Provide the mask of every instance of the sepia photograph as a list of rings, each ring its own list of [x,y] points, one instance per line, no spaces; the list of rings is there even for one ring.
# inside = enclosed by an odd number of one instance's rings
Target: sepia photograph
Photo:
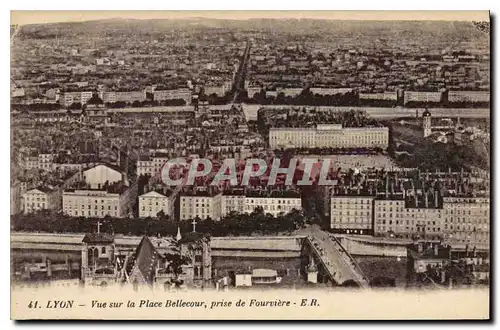
[[[327,320],[490,319],[491,96],[490,15],[488,11],[371,12],[313,11],[11,11],[10,34],[10,277],[11,319],[88,319],[187,320],[308,319]]]

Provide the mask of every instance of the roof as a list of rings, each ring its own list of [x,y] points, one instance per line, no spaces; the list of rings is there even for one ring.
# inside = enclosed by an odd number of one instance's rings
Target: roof
[[[300,252],[302,247],[301,244],[301,240],[288,237],[273,237],[216,237],[211,239],[210,244],[211,250],[230,250],[275,251],[287,251]]]
[[[134,266],[141,274],[146,282],[146,283],[151,284],[155,273],[155,266],[159,258],[161,258],[150,239],[146,236],[144,236],[138,246],[136,250],[135,257],[135,262]]]
[[[99,166],[104,166],[121,173],[122,173],[123,175],[122,170],[119,166],[111,164],[105,163],[99,163],[84,170],[84,172],[86,172],[90,170],[98,167]]]
[[[52,193],[54,190],[48,187],[39,186],[39,187],[29,190],[25,193],[34,193],[41,192],[47,194]]]
[[[106,233],[89,233],[84,236],[82,242],[87,243],[95,243],[110,244],[114,242],[114,235],[113,235]]]
[[[163,198],[168,197],[163,194],[153,190],[151,191],[150,191],[139,196],[140,197],[159,197]]]
[[[179,243],[183,244],[187,243],[198,242],[204,239],[210,239],[210,235],[205,233],[195,232],[187,232],[183,234],[181,240],[180,239]]]

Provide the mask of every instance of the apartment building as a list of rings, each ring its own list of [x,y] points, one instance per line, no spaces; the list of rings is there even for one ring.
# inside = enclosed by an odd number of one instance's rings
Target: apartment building
[[[152,176],[161,175],[163,168],[164,164],[170,159],[165,155],[154,155],[150,156],[141,157],[136,163],[137,167],[137,175],[147,175]]]
[[[287,214],[294,209],[298,210],[302,210],[302,200],[299,192],[291,191],[268,191],[257,190],[253,191],[248,191],[246,194],[244,204],[244,213],[252,213],[257,208],[262,208],[265,213],[269,213],[276,217],[281,213]]]
[[[490,221],[490,211],[489,198],[481,197],[445,197],[440,201],[437,193],[417,197],[423,199],[425,203],[417,203],[417,207],[411,200],[415,196],[405,199],[375,199],[374,204],[374,236],[395,236],[405,238],[423,237],[440,238],[450,242],[465,244],[480,244],[487,245],[489,241]],[[434,197],[435,201],[431,202]]]
[[[156,191],[153,190],[139,196],[139,218],[152,217],[157,217],[159,212],[162,211],[165,215],[172,216],[174,215],[175,195],[170,192]]]
[[[61,207],[61,196],[59,188],[49,187],[39,187],[29,190],[22,194],[23,202],[23,207],[24,213],[30,213],[42,210],[51,210],[58,211]]]
[[[245,209],[245,194],[244,190],[233,190],[231,191],[224,191],[221,201],[221,207],[222,217],[232,212],[244,213]]]
[[[332,196],[330,200],[330,227],[333,232],[351,234],[373,234],[373,202],[375,197],[371,196],[361,196],[355,195],[353,196]]]
[[[182,220],[198,218],[203,219],[211,218],[213,220],[219,220],[222,215],[221,203],[222,197],[222,193],[209,191],[197,191],[195,192],[183,193],[180,197],[180,219]]]
[[[442,218],[445,220],[442,226],[442,231],[445,237],[451,241],[457,241],[462,243],[473,242],[480,244],[489,244],[490,235],[490,199],[483,197],[475,197],[471,198],[465,197],[445,197],[443,200]]]

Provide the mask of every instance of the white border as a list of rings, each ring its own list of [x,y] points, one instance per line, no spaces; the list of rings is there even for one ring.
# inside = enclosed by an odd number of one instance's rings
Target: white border
[[[8,10],[118,10],[214,10],[221,9],[246,10],[343,10],[489,10],[498,14],[500,10],[498,1],[477,0],[471,1],[439,1],[431,0],[409,1],[372,1],[368,0],[346,1],[322,1],[314,0],[282,3],[266,0],[256,0],[244,2],[228,2],[221,0],[193,0],[181,2],[170,1],[126,2],[121,1],[116,3],[91,0],[74,2],[66,1],[28,1],[24,0],[12,2],[2,2],[1,6],[5,8],[0,12],[4,21],[9,23],[5,25],[0,35],[3,40],[0,44],[7,45],[10,39],[9,30],[10,19]],[[7,64],[10,57],[9,48],[5,47],[2,52],[3,62],[1,80],[3,93],[0,93],[4,107],[0,114],[0,127],[2,154],[8,159],[10,140],[9,98],[10,74]],[[10,259],[9,244],[7,236],[10,229],[7,202],[10,198],[10,191],[8,187],[10,168],[9,160],[0,162],[1,170],[1,195],[4,214],[2,248],[3,262],[6,267]],[[10,321],[10,302],[9,271],[1,271],[2,283],[2,325],[10,329],[17,325]],[[288,327],[295,324],[199,324],[182,325],[181,324],[157,324],[148,326],[175,328],[182,326],[186,328],[203,327],[220,327],[247,326],[265,328]],[[107,327],[130,327],[126,324],[111,324],[88,324],[97,330]],[[45,324],[51,327],[77,327],[88,326],[84,323],[72,324]],[[427,329],[433,329],[444,325],[427,323],[418,325]],[[344,327],[347,325],[335,324],[313,324],[313,326],[330,327]],[[496,224],[493,237],[499,237],[500,225]],[[496,128],[500,127],[500,117],[496,114],[494,124]],[[493,96],[498,94],[498,84],[494,84]],[[308,327],[312,324],[296,323],[297,327]],[[26,329],[34,328],[36,324],[23,324]],[[475,328],[479,324],[465,324],[467,328]],[[492,48],[493,59],[497,60],[498,54]],[[493,205],[500,205],[497,194]],[[498,43],[498,33],[493,33],[494,39]],[[498,270],[498,261],[495,261],[495,275]],[[145,325],[133,323],[133,327],[141,327]],[[495,163],[500,167],[499,159],[495,158]],[[491,78],[497,83],[496,75]],[[378,324],[380,328],[388,324]],[[396,324],[392,326],[399,327],[403,324]],[[494,181],[497,189],[498,179]],[[495,248],[494,256],[498,255]],[[455,326],[453,323],[446,326]],[[353,327],[363,326],[359,324]]]

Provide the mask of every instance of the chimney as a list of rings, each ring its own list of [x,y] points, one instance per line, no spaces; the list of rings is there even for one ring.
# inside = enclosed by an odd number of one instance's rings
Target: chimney
[[[434,249],[434,255],[437,256],[438,256],[439,252],[439,247],[438,243],[435,243],[433,247]]]
[[[434,204],[435,208],[438,208],[439,203],[438,205],[439,200],[438,197],[438,192],[437,189],[434,193]]]
[[[413,190],[415,203],[415,207],[418,207],[418,198],[417,194],[415,190]]]
[[[428,208],[429,206],[428,194],[427,191],[424,191],[423,193],[425,197],[425,208]]]
[[[422,242],[418,242],[417,244],[418,248],[418,252],[421,253],[423,252],[423,247]]]

